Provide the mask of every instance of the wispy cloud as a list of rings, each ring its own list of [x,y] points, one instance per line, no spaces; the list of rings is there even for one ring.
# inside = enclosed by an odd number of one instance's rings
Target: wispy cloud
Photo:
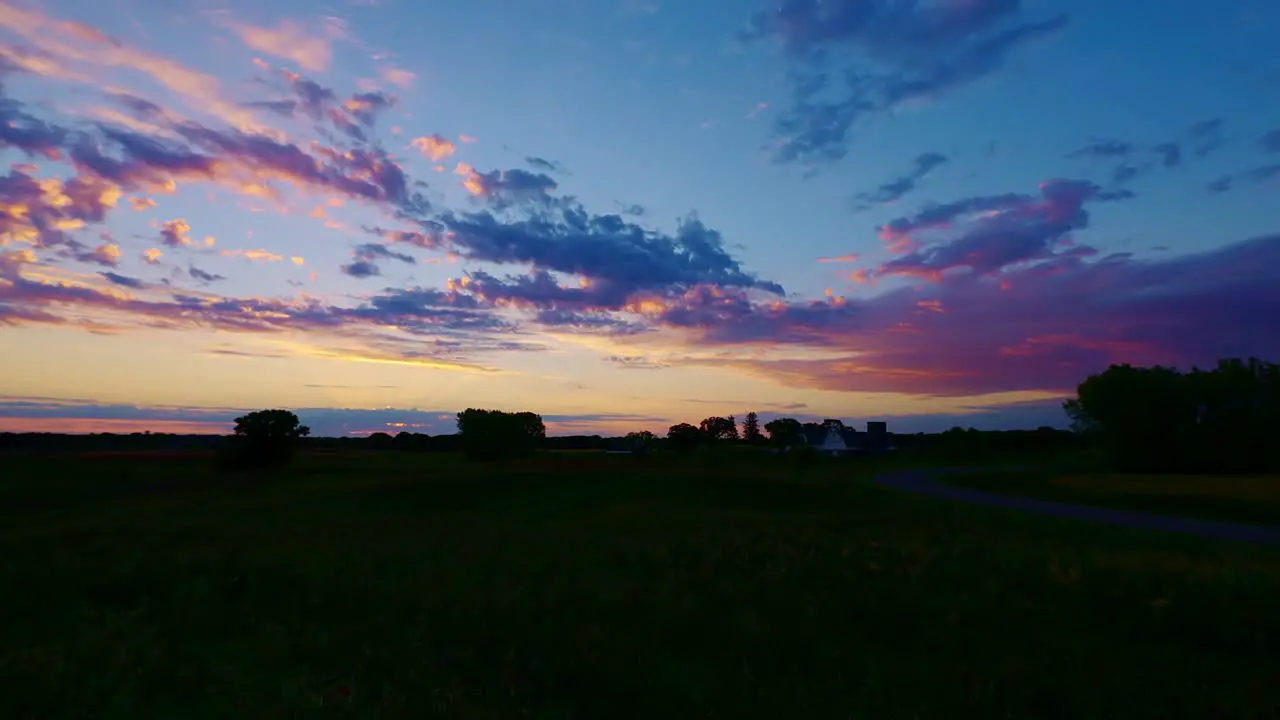
[[[918,155],[914,160],[913,168],[905,174],[881,184],[875,190],[859,193],[853,197],[856,209],[865,209],[874,203],[893,203],[915,190],[919,183],[932,171],[948,162],[947,156],[936,152],[929,152]]]
[[[902,3],[891,0],[833,0],[822,3],[792,0],[753,16],[746,40],[772,39],[778,42],[791,60],[792,104],[777,117],[775,160],[808,165],[840,159],[848,150],[851,129],[863,119],[909,102],[936,98],[997,72],[1018,48],[1059,31],[1068,24],[1066,14],[1031,17],[1019,2],[1004,0],[971,0],[960,3]],[[853,59],[836,67],[843,58]]]
[[[299,23],[285,18],[273,27],[266,27],[237,22],[229,22],[228,25],[247,47],[272,56],[292,61],[305,70],[316,72],[326,70],[331,62],[332,52],[329,38],[309,33]]]

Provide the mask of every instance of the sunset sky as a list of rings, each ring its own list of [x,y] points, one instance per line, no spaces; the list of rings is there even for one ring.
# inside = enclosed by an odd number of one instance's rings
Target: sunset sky
[[[440,0],[0,2],[0,287],[0,430],[224,432],[242,410],[290,407],[320,435],[453,430],[453,413],[468,406],[541,412],[551,433],[622,433],[731,413],[889,421],[895,431],[1066,425],[1058,404],[1084,377],[1113,363],[1203,365],[1228,356],[1280,357],[1280,4],[1272,0],[769,0]]]

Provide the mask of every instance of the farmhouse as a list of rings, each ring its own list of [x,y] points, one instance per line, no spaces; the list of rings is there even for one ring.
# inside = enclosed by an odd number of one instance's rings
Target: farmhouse
[[[803,437],[805,444],[825,454],[836,455],[857,452],[876,452],[889,450],[888,441],[887,424],[882,421],[868,421],[866,432],[860,433],[854,428],[846,426],[839,419],[827,419],[820,423],[809,423],[804,426]]]

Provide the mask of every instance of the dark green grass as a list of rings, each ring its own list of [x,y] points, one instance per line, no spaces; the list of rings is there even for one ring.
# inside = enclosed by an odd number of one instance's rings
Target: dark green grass
[[[325,714],[365,717],[556,718],[849,718],[1274,716],[1280,633],[1280,554],[1265,549],[1158,535],[953,504],[885,491],[864,481],[869,467],[850,464],[609,458],[500,470],[470,466],[450,458],[385,453],[304,460],[264,486],[242,481],[223,487],[201,465],[48,461],[8,464],[0,492],[29,504],[0,517],[0,718],[286,717]]]
[[[1043,471],[985,471],[942,475],[938,479],[952,484],[988,492],[1029,497],[1044,500],[1195,518],[1259,525],[1280,526],[1280,476],[1265,477],[1201,476],[1133,476],[1100,474],[1075,476],[1071,473]]]

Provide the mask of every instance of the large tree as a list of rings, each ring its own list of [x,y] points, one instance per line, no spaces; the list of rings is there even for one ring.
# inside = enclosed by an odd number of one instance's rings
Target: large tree
[[[770,441],[781,448],[800,444],[803,440],[803,427],[800,422],[792,418],[778,418],[765,424],[764,428],[769,434]]]
[[[470,408],[457,414],[457,427],[463,450],[468,458],[478,460],[503,460],[531,455],[546,436],[544,423],[540,415],[530,412],[509,412]]]
[[[249,413],[235,419],[234,435],[257,440],[282,441],[294,440],[311,434],[307,426],[302,425],[297,415],[290,411],[282,409],[268,409]]]
[[[1077,396],[1062,405],[1077,431],[1097,439],[1110,450],[1120,469],[1148,471],[1259,471],[1277,466],[1276,437],[1280,432],[1280,366],[1252,358],[1247,361],[1222,359],[1213,370],[1194,369],[1185,373],[1169,367],[1138,367],[1114,364],[1105,371],[1088,377],[1077,389]]]
[[[714,416],[704,419],[700,424],[699,428],[709,441],[728,440],[735,440],[739,438],[735,417],[731,415],[727,417]]]
[[[705,439],[703,432],[697,427],[687,423],[680,423],[670,427],[667,433],[668,444],[674,450],[689,450],[701,444]]]
[[[295,413],[283,409],[267,409],[254,412],[235,418],[234,437],[224,453],[219,456],[219,464],[226,469],[242,470],[267,467],[287,463],[300,440],[310,434],[310,429],[302,424]]]

